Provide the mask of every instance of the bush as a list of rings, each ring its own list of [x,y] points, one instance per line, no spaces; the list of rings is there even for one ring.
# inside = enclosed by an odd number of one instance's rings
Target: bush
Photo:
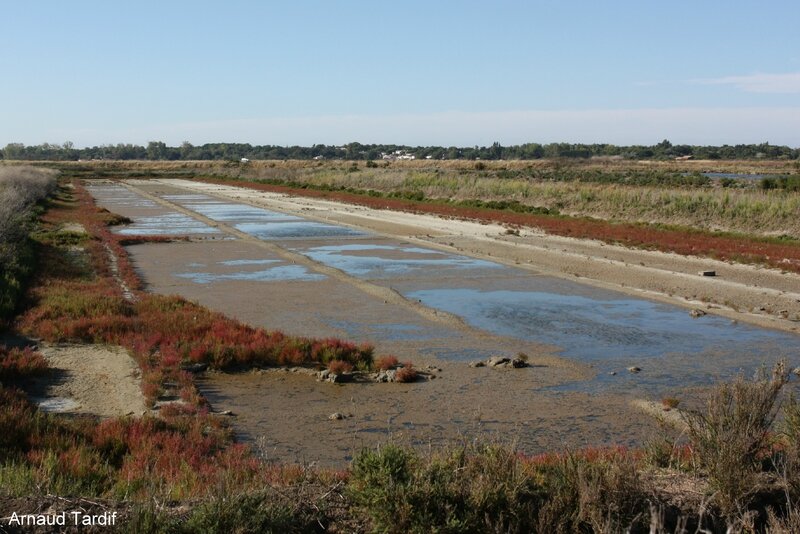
[[[785,487],[791,502],[796,502],[800,495],[800,403],[792,393],[783,407],[783,419],[780,426],[782,441],[781,454],[776,456],[778,471],[782,474]],[[800,508],[795,515],[800,519]]]
[[[770,446],[770,432],[778,410],[778,395],[788,379],[784,363],[778,363],[769,379],[762,369],[753,381],[746,381],[739,377],[736,381],[718,386],[708,398],[704,412],[690,411],[684,413],[693,454],[706,473],[710,484],[716,493],[716,503],[728,521],[735,521],[743,516],[751,498],[759,488],[757,475],[760,470],[760,461]]]
[[[353,461],[348,493],[354,505],[370,515],[377,532],[565,532],[621,532],[631,528],[639,532],[647,523],[647,498],[637,472],[638,465],[633,457],[622,450],[596,451],[546,458],[542,460],[526,458],[505,447],[485,446],[443,452],[423,461],[413,453],[393,445],[377,450],[364,450]]]
[[[405,362],[401,368],[397,369],[395,376],[395,382],[405,383],[414,382],[418,377],[418,373],[411,363]]]
[[[528,532],[532,530],[540,492],[534,480],[525,473],[516,455],[506,449],[492,448],[480,449],[469,455],[461,450],[423,462],[415,454],[393,445],[389,445],[380,450],[364,450],[354,459],[348,493],[356,506],[368,513],[373,520],[376,531],[390,532]]]
[[[560,456],[554,461],[546,462],[540,468],[546,498],[537,517],[537,532],[622,532],[636,530],[637,522],[642,522],[647,505],[642,483],[639,477],[637,464],[632,456],[623,451],[603,451],[589,450],[582,453],[573,453]]]
[[[349,373],[353,371],[353,365],[346,361],[340,360],[331,360],[328,365],[328,369],[330,373],[338,375]]]
[[[273,502],[266,494],[242,494],[224,498],[219,497],[203,503],[194,509],[179,531],[187,533],[199,532],[232,533],[274,533],[278,534],[293,533],[319,532],[325,531],[311,513],[294,510],[287,505]]]
[[[375,362],[374,365],[378,370],[388,370],[393,369],[399,364],[398,360],[395,356],[389,355],[379,357]]]

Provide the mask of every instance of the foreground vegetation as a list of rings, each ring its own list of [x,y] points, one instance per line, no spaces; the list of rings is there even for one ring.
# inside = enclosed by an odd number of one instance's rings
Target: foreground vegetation
[[[115,343],[125,345],[143,368],[145,393],[155,402],[167,388],[179,386],[184,403],[165,404],[151,415],[99,421],[90,417],[66,417],[39,412],[19,389],[27,377],[48,372],[43,358],[35,350],[0,348],[0,517],[14,510],[44,509],[57,496],[61,506],[82,506],[121,511],[117,530],[125,532],[361,532],[619,532],[748,531],[797,532],[800,525],[800,404],[784,391],[791,386],[786,368],[778,366],[772,374],[722,385],[709,394],[706,404],[684,412],[685,432],[665,430],[642,450],[592,449],[528,457],[503,444],[458,446],[425,454],[391,445],[359,453],[347,471],[335,471],[261,462],[256,451],[235,442],[225,422],[211,413],[181,365],[198,361],[225,369],[261,364],[342,362],[346,365],[383,367],[397,362],[390,356],[372,360],[372,350],[336,340],[304,340],[250,328],[178,298],[144,294],[122,246],[106,226],[119,218],[94,207],[86,191],[77,183],[52,200],[34,237],[39,264],[15,327],[20,331],[44,339]],[[122,290],[122,282],[131,289],[132,297]]]
[[[339,472],[263,463],[247,448],[233,443],[225,426],[204,412],[177,408],[163,409],[160,417],[126,418],[97,423],[91,419],[69,419],[37,412],[19,391],[0,390],[0,502],[35,506],[53,495],[77,504],[88,498],[96,506],[120,511],[119,532],[307,532],[311,531],[442,532],[695,532],[796,532],[800,522],[800,404],[789,398],[783,407],[784,421],[779,428],[774,423],[787,375],[779,367],[773,377],[724,385],[711,394],[703,410],[685,415],[689,429],[683,441],[664,436],[641,452],[622,449],[586,450],[529,457],[502,446],[465,446],[424,454],[390,445],[358,454],[348,471]]]

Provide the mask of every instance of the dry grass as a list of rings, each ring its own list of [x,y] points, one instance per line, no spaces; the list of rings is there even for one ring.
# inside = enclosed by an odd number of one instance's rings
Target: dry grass
[[[32,229],[35,219],[34,208],[36,204],[55,191],[57,171],[26,166],[0,167],[0,267],[0,322],[8,317],[15,308],[17,300],[22,292],[23,285],[32,267],[33,257],[28,235]]]
[[[670,172],[715,172],[757,174],[788,174],[796,171],[796,163],[790,160],[691,160],[687,161],[665,160],[622,160],[611,158],[592,158],[588,159],[555,159],[482,161],[487,171],[568,168],[590,171],[595,170],[646,171],[656,170]],[[101,160],[103,161],[42,163],[68,171],[79,172],[154,172],[183,171],[195,173],[204,171],[213,172],[226,169],[248,170],[252,172],[264,172],[270,168],[276,173],[299,170],[332,168],[344,170],[352,166],[351,161],[263,160],[251,160],[246,166],[237,162],[204,160],[188,161]],[[387,167],[385,162],[377,162],[377,167],[404,170],[426,170],[443,169],[459,171],[475,170],[475,160],[415,160],[410,161],[393,161]],[[8,165],[20,165],[18,162],[0,160],[0,167]],[[25,165],[41,165],[37,162],[24,162]],[[367,167],[361,162],[357,162],[360,168]]]
[[[369,169],[354,173],[327,168],[314,173],[300,172],[281,174],[274,172],[251,172],[254,178],[287,180],[295,184],[373,190],[385,193],[417,192],[429,199],[505,201],[514,200],[526,205],[544,208],[575,216],[589,216],[609,220],[683,225],[708,230],[738,231],[760,235],[789,235],[800,238],[800,194],[777,191],[765,191],[755,188],[732,189],[718,188],[691,189],[659,186],[639,186],[571,181],[553,181],[528,178],[501,178],[489,173],[467,172],[413,169]]]

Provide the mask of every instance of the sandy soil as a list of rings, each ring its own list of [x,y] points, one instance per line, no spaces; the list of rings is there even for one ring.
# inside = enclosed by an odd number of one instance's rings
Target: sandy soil
[[[49,363],[51,371],[47,376],[35,379],[28,390],[37,401],[46,401],[45,405],[60,413],[90,414],[105,417],[113,417],[131,414],[140,415],[147,411],[140,387],[140,370],[136,363],[122,347],[91,345],[44,345],[38,347]]]
[[[709,312],[761,326],[796,332],[800,331],[800,275],[760,267],[660,252],[631,249],[595,241],[547,235],[532,228],[523,229],[518,236],[507,235],[506,227],[425,215],[374,209],[335,202],[175,179],[159,181],[168,186],[176,186],[193,192],[210,194],[317,220],[348,225],[450,251],[455,251],[565,278],[581,278],[581,282],[667,302],[689,308],[701,307]],[[703,277],[697,273],[702,270],[715,270],[717,277]]]

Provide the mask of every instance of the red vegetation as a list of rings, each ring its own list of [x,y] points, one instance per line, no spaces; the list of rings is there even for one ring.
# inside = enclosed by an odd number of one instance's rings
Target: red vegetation
[[[403,367],[398,368],[395,375],[395,382],[406,383],[413,382],[418,378],[418,373],[411,363],[407,362],[403,364]]]
[[[442,202],[373,197],[368,195],[339,191],[327,191],[235,180],[222,180],[203,178],[204,182],[243,187],[258,190],[334,200],[373,208],[429,214],[517,226],[535,227],[555,235],[600,240],[609,243],[688,255],[707,256],[722,260],[764,264],[780,269],[800,273],[800,245],[782,244],[756,238],[715,234],[710,232],[672,229],[632,223],[617,223],[596,219],[525,213],[518,213],[506,210],[460,206]]]
[[[544,467],[557,465],[571,459],[593,463],[610,462],[621,459],[626,459],[630,461],[638,461],[644,456],[641,450],[631,450],[624,446],[611,446],[609,447],[587,447],[576,451],[562,452],[546,453],[529,456],[520,453],[519,456],[524,464],[531,467]]]
[[[670,397],[664,397],[661,401],[662,405],[665,410],[670,410],[676,408],[680,404],[680,400],[676,398]]]
[[[328,365],[328,369],[330,373],[338,375],[349,373],[353,371],[353,365],[348,362],[341,360],[331,360]]]
[[[230,432],[219,419],[208,415],[205,411],[189,407],[164,406],[159,417],[109,419],[101,422],[85,418],[61,418],[38,412],[20,390],[2,389],[0,394],[0,446],[6,458],[24,462],[44,474],[54,465],[59,477],[72,479],[75,484],[89,485],[98,493],[112,492],[133,497],[152,497],[155,491],[169,491],[168,497],[176,499],[204,496],[224,483],[258,485],[284,483],[298,479],[301,473],[294,467],[265,466],[243,445],[232,444]]]
[[[46,372],[48,368],[47,362],[41,353],[35,351],[29,347],[23,349],[13,348],[8,349],[5,345],[0,345],[0,381],[11,380],[22,378]]]
[[[380,370],[387,370],[394,369],[399,363],[398,359],[395,356],[389,355],[378,357],[373,366]]]

